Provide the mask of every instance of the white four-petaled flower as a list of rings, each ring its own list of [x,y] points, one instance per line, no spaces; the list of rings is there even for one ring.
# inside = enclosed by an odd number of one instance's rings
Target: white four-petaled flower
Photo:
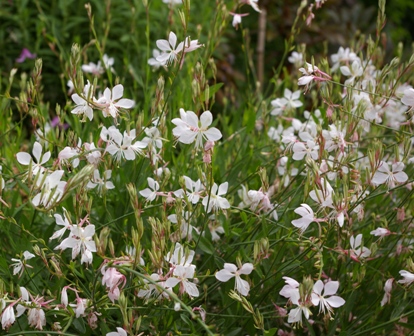
[[[223,269],[216,273],[215,277],[220,281],[226,282],[235,276],[235,290],[239,292],[241,295],[246,296],[248,295],[250,288],[249,283],[245,280],[241,279],[241,275],[245,275],[250,274],[253,270],[254,266],[250,263],[243,264],[239,270],[237,266],[231,263],[225,263]]]

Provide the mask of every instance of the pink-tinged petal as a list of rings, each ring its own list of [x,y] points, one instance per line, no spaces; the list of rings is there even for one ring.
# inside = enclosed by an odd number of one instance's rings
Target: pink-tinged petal
[[[169,43],[172,47],[172,49],[176,49],[175,48],[177,41],[177,37],[175,33],[171,31],[169,35]]]
[[[85,100],[79,96],[79,95],[75,93],[74,95],[73,93],[71,97],[72,99],[76,105],[83,105],[85,102]]]
[[[188,295],[192,297],[197,297],[199,296],[199,292],[197,286],[195,284],[188,281],[185,281],[183,282],[185,293],[186,291]]]
[[[40,162],[39,161],[39,165],[40,163],[41,165],[45,163],[50,159],[51,155],[50,151],[49,151],[45,153],[42,158]]]
[[[28,300],[29,302],[29,294],[26,288],[24,287],[20,287],[20,289],[22,300],[27,302]]]
[[[202,128],[206,128],[211,125],[213,119],[212,115],[210,111],[206,111],[202,113],[200,117],[200,120]]]
[[[92,237],[95,233],[95,225],[91,224],[87,225],[84,229],[83,236],[86,237]]]
[[[401,171],[393,175],[395,179],[398,183],[403,183],[407,181],[408,179],[408,175],[404,172]]]
[[[167,279],[165,283],[165,287],[173,288],[174,287],[179,283],[180,283],[180,280],[179,279],[174,277],[171,277]]]
[[[313,80],[314,76],[303,76],[298,79],[298,85],[300,86],[309,84],[312,80]]]
[[[116,107],[121,108],[129,109],[134,107],[135,105],[135,101],[130,99],[124,98],[122,99],[120,99],[115,105]]]
[[[324,300],[326,300],[326,301],[331,307],[336,308],[337,308],[345,304],[345,300],[342,298],[338,296],[332,296]]]
[[[40,163],[40,161],[42,153],[42,146],[37,142],[34,143],[33,151],[33,155],[35,158],[37,163]]]
[[[187,111],[186,120],[189,125],[193,127],[198,128],[199,126],[199,120],[197,116],[194,112],[190,111]]]
[[[122,84],[117,84],[112,90],[112,101],[115,101],[119,99],[123,96],[124,88]]]
[[[16,157],[19,163],[23,165],[29,165],[32,160],[32,159],[31,155],[25,152],[20,152],[16,154]]]
[[[313,211],[310,207],[309,205],[305,204],[301,204],[301,207],[298,208],[294,210],[295,213],[303,217],[313,217]]]
[[[227,193],[228,187],[228,182],[226,182],[221,184],[220,184],[217,195],[223,195]]]
[[[319,295],[321,295],[322,291],[324,288],[324,283],[320,280],[319,280],[314,284],[313,288],[313,292]]]
[[[318,306],[320,302],[320,298],[319,295],[318,295],[314,293],[312,293],[311,296],[311,301],[314,306]]]
[[[166,51],[171,51],[171,47],[168,41],[166,40],[160,39],[162,40],[157,40],[156,43],[157,47],[162,51],[168,52]],[[157,57],[156,58],[158,61],[158,57],[162,56],[161,55]]]
[[[238,276],[236,276],[236,289],[241,295],[246,296],[248,295],[250,288],[250,287],[249,283],[245,280],[242,279]]]
[[[378,166],[378,171],[383,173],[388,174],[390,173],[390,171],[388,163],[387,163],[383,161],[381,161],[379,167]]]
[[[377,171],[374,175],[371,181],[372,181],[373,184],[377,185],[384,184],[387,180],[389,177],[389,175],[381,172]]]
[[[237,272],[237,268],[238,269],[236,265],[231,263],[225,263],[224,265],[224,269],[228,271],[233,273]]]
[[[156,198],[152,196],[150,200],[149,197],[154,195],[154,194],[153,190],[152,190],[148,188],[145,189],[140,191],[139,190],[139,194],[144,197],[148,199],[150,201],[151,201]]]
[[[64,171],[62,170],[56,170],[48,176],[49,184],[49,186],[51,189],[57,186],[61,179],[64,173]]]
[[[213,141],[217,141],[221,139],[222,137],[222,133],[217,128],[213,127],[204,132],[203,133],[207,138],[208,140]]]
[[[339,282],[337,281],[330,281],[325,284],[324,296],[326,296],[336,294],[339,287]]]
[[[392,172],[395,173],[401,171],[405,168],[405,166],[403,162],[397,162],[393,164],[392,165]]]
[[[352,75],[350,70],[348,66],[341,66],[340,69],[341,73],[345,76],[350,76]]]
[[[308,219],[305,217],[303,217],[303,218],[295,220],[294,220],[291,222],[292,224],[293,225],[301,230],[302,232],[305,231],[312,221],[313,220]]]
[[[283,277],[282,277],[288,285],[289,285],[294,288],[300,287],[299,286],[300,284],[295,279],[285,276]]]
[[[184,47],[184,42],[180,42],[177,47],[176,46],[175,52],[178,53],[182,51]]]
[[[362,240],[362,234],[358,234],[355,239],[354,248],[356,249],[361,246]]]
[[[247,264],[243,264],[239,271],[240,274],[249,274],[253,271],[254,267],[253,264],[249,263],[245,263]]]
[[[227,199],[223,198],[220,197],[218,201],[219,205],[220,208],[223,209],[229,209],[231,207],[230,204]]]
[[[130,148],[129,148],[125,150],[124,149],[123,153],[125,157],[126,160],[135,160],[136,156],[134,151]]]
[[[111,95],[112,97],[111,90],[108,88],[107,87],[104,91],[103,96],[105,98],[106,104],[109,104],[111,100]]]
[[[156,58],[157,61],[163,65],[165,65],[169,59],[170,58],[170,54],[168,53],[164,53],[162,54]]]
[[[193,143],[198,133],[192,131],[188,129],[179,129],[175,132],[174,133],[175,128],[173,131],[173,134],[179,138],[179,141],[185,144],[189,144]],[[182,132],[179,134],[177,134],[179,130],[180,131]]]
[[[86,240],[85,245],[87,249],[88,250],[92,252],[96,252],[97,251],[95,242],[93,241],[87,241]]]
[[[406,90],[404,92],[403,98],[402,96],[401,102],[405,105],[410,106],[414,106],[414,89],[411,88]]]
[[[41,199],[41,193],[38,193],[32,200],[32,204],[37,207],[39,206]]]

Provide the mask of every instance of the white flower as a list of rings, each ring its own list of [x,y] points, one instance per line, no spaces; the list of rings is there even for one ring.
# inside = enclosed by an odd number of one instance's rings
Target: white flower
[[[232,22],[232,26],[236,28],[240,23],[241,25],[242,20],[242,16],[238,14],[234,14]]]
[[[80,96],[76,93],[71,96],[72,100],[74,101],[76,105],[75,107],[71,112],[72,114],[81,115],[81,116],[85,115],[91,121],[93,118],[93,110],[89,103],[92,99],[93,87],[88,80],[87,83],[84,88],[83,91],[83,97]]]
[[[122,98],[124,90],[123,84],[117,84],[112,90],[112,91],[108,88],[105,89],[102,97],[95,101],[102,110],[103,116],[107,118],[110,114],[115,119],[119,114],[119,108],[130,109],[135,106],[135,102],[130,99]]]
[[[101,154],[100,150],[97,149],[94,143],[84,143],[85,150],[89,152],[84,154],[88,162],[96,166],[98,165],[101,159]]]
[[[203,190],[202,183],[201,185],[201,180],[199,179],[195,182],[190,178],[186,176],[182,176],[185,182],[186,190],[185,192],[182,188],[176,191],[174,191],[174,195],[177,197],[184,198],[184,194],[185,196],[186,194],[187,200],[193,204],[199,203],[198,202],[200,198],[200,194]]]
[[[283,296],[289,299],[297,292],[299,295],[299,286],[300,284],[294,279],[289,277],[283,276],[285,277],[281,277],[285,280],[286,284],[279,293],[279,295]]]
[[[60,181],[64,173],[64,170],[57,170],[52,173],[48,175],[44,178],[44,175],[40,177],[37,181],[37,186],[41,187],[41,191],[32,199],[32,204],[37,207],[43,205],[46,209],[50,208],[62,198],[65,188],[67,182],[63,181]]]
[[[181,265],[177,265],[174,269],[173,273],[174,277],[171,277],[166,280],[165,285],[167,287],[173,288],[178,284],[180,284],[180,293],[186,292],[190,297],[199,297],[199,292],[197,286],[193,283],[187,280],[194,278],[195,267],[190,266],[186,267]]]
[[[154,200],[157,196],[158,191],[160,186],[159,187],[159,183],[152,178],[150,177],[147,178],[147,179],[149,187],[139,192],[141,196],[145,197],[147,202],[150,202]]]
[[[361,258],[365,258],[370,256],[371,252],[368,248],[363,246],[361,249],[362,238],[362,234],[358,234],[355,239],[352,235],[350,241],[350,247],[351,257],[353,257],[357,259]]]
[[[303,104],[299,99],[301,92],[300,90],[293,92],[286,88],[284,91],[284,97],[282,98],[278,98],[272,101],[271,100],[271,105],[275,108],[269,113],[272,115],[279,115],[285,111],[291,109],[295,109],[303,105]]]
[[[72,259],[75,259],[79,252],[82,254],[81,263],[91,263],[93,259],[92,252],[96,252],[96,245],[93,239],[93,235],[95,234],[95,227],[92,223],[83,228],[77,225],[73,225],[71,229],[71,233],[69,237],[63,240],[55,249],[65,250],[67,248],[72,248]]]
[[[301,66],[303,63],[303,54],[295,51],[293,51],[291,55],[288,57],[288,61],[293,64],[297,67]]]
[[[157,47],[162,51],[162,54],[156,57],[156,61],[163,65],[168,65],[177,60],[178,58],[178,54],[183,51],[184,46],[184,42],[180,42],[177,47],[177,37],[175,33],[171,31],[169,35],[168,41],[164,39],[157,40],[156,43]]]
[[[88,182],[87,186],[85,186],[89,189],[94,189],[97,185],[98,187],[98,193],[101,193],[103,189],[108,190],[113,189],[115,188],[114,184],[110,181],[108,181],[111,177],[112,170],[106,170],[103,175],[103,178],[100,177],[99,169],[95,169],[94,172],[92,180]]]
[[[310,206],[306,204],[301,204],[301,207],[298,208],[294,210],[295,213],[301,216],[302,216],[302,218],[294,220],[291,222],[293,225],[301,230],[301,232],[304,232],[307,228],[315,219],[314,213]]]
[[[414,106],[414,89],[412,88],[407,88],[403,93],[403,97],[401,98],[401,102],[405,105],[410,106]]]
[[[115,126],[112,126],[107,129],[104,127],[102,128],[100,136],[105,142],[108,142],[108,147],[107,145],[106,151],[115,157],[119,162],[123,157],[127,160],[134,160],[137,154],[142,156],[143,152],[142,149],[147,148],[147,143],[140,141],[135,141],[133,144],[132,142],[136,137],[136,130],[134,129],[129,132],[129,135],[125,130],[123,136],[120,132]]]
[[[410,284],[414,282],[414,274],[411,273],[405,270],[400,270],[399,272],[400,274],[404,279],[398,281],[398,283],[409,286]]]
[[[143,280],[146,284],[144,289],[140,289],[137,295],[138,297],[143,299],[147,301],[153,296],[155,299],[168,298],[168,293],[159,288],[160,286],[164,288],[166,288],[165,283],[165,281],[160,281],[162,280],[159,274],[153,273],[149,278],[158,284],[156,285],[149,283],[149,281],[145,279]]]
[[[320,279],[314,284],[313,291],[311,297],[312,304],[316,306],[319,305],[319,312],[323,312],[325,315],[325,310],[327,310],[329,317],[333,311],[332,307],[333,308],[337,308],[345,304],[345,300],[340,297],[335,295],[339,287],[339,281],[330,281],[324,284]]]
[[[301,302],[299,290],[297,291],[292,291],[291,295],[290,300],[293,304],[297,305],[297,308],[292,309],[289,313],[288,318],[288,323],[297,323],[302,324],[302,314],[304,315],[306,319],[309,319],[309,317],[311,313],[309,309],[306,305]]]
[[[172,255],[169,251],[164,259],[174,267],[181,265],[187,267],[191,266],[192,261],[194,257],[195,252],[192,250],[188,250],[187,254],[184,248],[181,244],[177,242],[175,246],[174,251]]]
[[[405,182],[408,180],[408,176],[403,170],[405,166],[402,162],[397,162],[392,165],[392,169],[390,172],[389,166],[387,162],[381,161],[379,167],[373,177],[371,182],[375,185],[378,185],[386,183],[388,186],[388,188],[393,188],[396,184]]]
[[[299,68],[299,71],[304,75],[298,79],[298,85],[302,86],[303,85],[308,85],[315,77],[315,73],[319,70],[318,67],[314,66],[311,64],[306,62],[306,68]]]
[[[26,261],[31,259],[36,256],[35,255],[27,251],[26,250],[23,254],[23,261],[19,259],[11,258],[11,260],[15,262],[15,263],[11,265],[14,269],[13,270],[13,275],[19,274],[20,272],[19,277],[23,274],[24,270],[25,267],[34,268],[26,263]]]
[[[82,65],[82,70],[87,73],[91,73],[95,75],[99,75],[103,73],[104,73],[105,69],[109,69],[113,72],[114,71],[112,67],[114,63],[114,58],[110,58],[107,54],[103,54],[103,59],[104,67],[102,67],[101,62],[99,60],[97,64],[90,62],[90,63],[86,65]]]
[[[158,58],[161,54],[159,50],[157,49],[153,49],[152,53],[153,57],[149,59],[148,60],[148,64],[156,70],[160,68],[160,67],[165,65],[165,64],[159,61],[157,61],[157,56]],[[178,0],[180,1],[182,0]]]
[[[333,194],[334,194],[333,189],[329,183],[329,182],[322,178],[320,180],[321,189],[317,189],[313,190],[309,193],[309,196],[322,207],[333,207],[333,198],[332,200]]]
[[[305,156],[314,160],[318,159],[319,153],[319,145],[316,145],[315,141],[309,140],[305,143],[299,142],[294,143],[294,144],[292,148],[293,154],[292,158],[295,160],[303,160]]]
[[[202,202],[203,206],[208,214],[211,210],[226,209],[230,208],[230,205],[227,199],[220,196],[226,194],[228,189],[228,182],[221,183],[219,187],[215,182],[212,187],[210,195],[205,196]]]
[[[345,49],[341,46],[339,49],[337,54],[332,54],[331,56],[331,60],[333,64],[332,68],[331,69],[332,72],[336,70],[340,67],[340,64],[347,64],[352,62],[358,59],[357,55],[348,48]]]
[[[383,237],[387,236],[391,234],[390,230],[385,228],[378,228],[370,232],[370,234],[376,236]]]
[[[384,294],[383,298],[381,302],[381,306],[383,306],[388,303],[390,303],[391,297],[392,283],[393,285],[394,278],[390,278],[385,282],[384,289]]]
[[[2,320],[1,318],[2,329],[5,330],[9,329],[11,325],[15,322],[15,314],[13,309],[13,305],[9,305],[2,313]]]
[[[185,144],[190,144],[196,142],[195,146],[197,150],[203,147],[203,140],[206,139],[212,141],[216,141],[222,138],[222,134],[216,127],[208,128],[211,124],[213,119],[212,115],[210,111],[206,111],[201,114],[200,120],[194,112],[190,111],[185,111],[181,107],[180,112],[180,118],[176,118],[171,121],[177,126],[173,130],[173,135],[179,139],[177,140]]]
[[[344,76],[349,77],[345,82],[345,85],[352,85],[357,77],[359,77],[363,75],[363,68],[358,58],[352,62],[351,68],[347,66],[341,66],[340,68],[341,72]]]
[[[117,331],[115,332],[110,332],[105,335],[107,336],[127,336],[127,333],[123,328],[117,327]]]
[[[39,142],[35,142],[33,148],[33,152],[32,150],[33,155],[36,160],[35,164],[32,159],[31,155],[25,152],[20,152],[15,155],[17,159],[20,164],[29,166],[31,164],[32,169],[32,173],[36,176],[39,171],[43,173],[46,169],[42,166],[44,164],[50,159],[51,155],[50,151],[47,152],[42,155],[43,150],[41,145]]]
[[[246,275],[252,273],[254,266],[250,263],[244,263],[240,269],[237,268],[237,266],[231,263],[225,263],[223,269],[216,273],[215,277],[220,281],[226,282],[235,276],[235,290],[239,292],[241,295],[246,296],[248,295],[250,288],[249,283],[245,280],[241,279],[241,275],[244,274]]]

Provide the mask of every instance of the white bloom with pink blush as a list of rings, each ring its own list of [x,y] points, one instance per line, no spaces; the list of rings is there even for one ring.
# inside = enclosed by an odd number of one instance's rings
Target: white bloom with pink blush
[[[306,143],[298,142],[294,143],[292,150],[293,154],[292,158],[295,160],[303,160],[305,157],[310,159],[317,160],[317,159],[319,155],[319,145],[317,145],[314,141],[310,140],[309,139]]]
[[[205,196],[202,202],[203,205],[207,213],[211,212],[211,209],[215,211],[220,209],[224,210],[230,208],[230,204],[226,198],[222,197],[222,196],[226,194],[228,189],[228,182],[221,183],[219,187],[215,182],[213,185],[211,189],[210,195]]]
[[[358,260],[361,258],[366,258],[370,256],[371,254],[371,250],[364,246],[362,246],[362,234],[358,234],[355,239],[354,236],[351,236],[350,241],[350,247],[351,258]]]
[[[93,239],[95,232],[95,226],[92,224],[90,224],[83,228],[78,225],[72,225],[70,237],[67,238],[62,241],[61,244],[56,247],[55,246],[55,250],[64,250],[68,248],[72,248],[72,259],[75,259],[80,252],[82,254],[81,263],[92,263],[93,257],[92,252],[96,252],[96,245]]]
[[[303,232],[307,229],[310,224],[311,223],[315,221],[315,217],[314,213],[312,209],[309,205],[305,204],[300,204],[302,205],[298,208],[294,210],[294,212],[302,217],[291,222],[294,226],[298,228]]]
[[[383,306],[388,303],[390,303],[391,297],[391,292],[394,279],[395,278],[390,278],[385,282],[384,289],[384,294],[383,298],[381,302],[381,306]]]
[[[199,292],[197,286],[193,283],[187,279],[194,279],[195,267],[190,266],[186,267],[181,265],[177,265],[174,269],[173,273],[173,277],[168,278],[165,283],[166,287],[174,288],[178,284],[180,284],[180,292],[181,294],[185,292],[191,297],[199,297]]]
[[[404,105],[411,106],[411,107],[414,106],[414,89],[412,88],[408,88],[403,92],[403,96],[401,99],[401,101]]]
[[[391,231],[389,229],[385,228],[378,228],[370,232],[370,234],[376,236],[383,237],[387,236],[391,234]]]
[[[157,198],[159,187],[160,189],[159,183],[152,178],[148,176],[147,180],[149,188],[139,191],[139,194],[144,197],[145,197],[147,202],[150,202],[156,199],[156,196]]]
[[[399,273],[403,278],[403,279],[398,281],[398,283],[409,286],[410,285],[414,282],[414,274],[409,272],[405,270],[400,270]]]
[[[241,275],[246,275],[250,274],[253,270],[254,266],[250,263],[243,264],[239,270],[237,266],[231,263],[225,263],[223,269],[216,273],[215,277],[222,282],[228,282],[231,278],[235,277],[235,290],[244,296],[247,296],[250,290],[250,286],[249,283],[241,278]]]
[[[82,97],[75,93],[71,96],[72,99],[76,105],[74,109],[70,112],[73,114],[82,116],[84,118],[80,120],[85,122],[84,117],[85,116],[91,121],[93,118],[93,110],[89,102],[93,100],[92,93],[93,95],[93,87],[90,83],[88,80],[87,83],[84,88],[83,91],[83,95]]]
[[[102,97],[95,101],[96,106],[101,109],[104,117],[112,116],[115,119],[119,115],[120,109],[130,109],[134,107],[135,103],[132,99],[122,98],[124,92],[124,88],[122,84],[118,84],[111,90],[108,88],[105,89]]]
[[[192,144],[195,140],[195,148],[199,149],[203,148],[203,141],[206,140],[213,141],[217,141],[222,138],[222,134],[217,128],[213,127],[209,128],[213,120],[213,117],[210,111],[206,111],[201,114],[200,119],[198,117],[194,112],[190,111],[185,111],[181,107],[180,112],[180,118],[174,118],[171,122],[177,126],[172,131],[174,136],[177,137],[178,141],[185,144]]]
[[[67,182],[61,181],[64,171],[62,170],[57,170],[45,177],[46,171],[39,177],[36,184],[41,190],[32,200],[32,204],[37,207],[39,207],[42,205],[47,209],[53,207],[55,203],[59,202],[62,197],[64,193]]]
[[[328,281],[327,283],[323,283],[320,279],[314,284],[313,291],[311,297],[312,304],[319,307],[319,312],[325,314],[326,310],[330,317],[333,312],[333,308],[337,308],[345,304],[345,300],[340,297],[335,295],[339,287],[339,281]]]
[[[379,166],[372,179],[372,183],[375,185],[387,184],[388,188],[394,188],[396,184],[400,184],[404,183],[408,180],[408,176],[403,170],[405,166],[402,162],[397,162],[392,164],[391,171],[387,162],[381,161]]]
[[[107,265],[104,265],[101,270],[102,276],[103,274],[102,281],[102,285],[106,286],[108,291],[108,296],[110,300],[114,303],[114,301],[119,299],[120,294],[120,290],[125,286],[126,282],[126,277],[115,268],[111,267],[107,267]]]
[[[34,157],[36,161],[34,162],[31,155],[25,152],[20,152],[16,154],[17,161],[21,164],[23,165],[30,166],[31,164],[32,174],[37,176],[38,172],[43,172],[47,169],[42,166],[50,159],[51,155],[50,151],[47,151],[47,152],[43,154],[43,150],[41,145],[39,142],[35,142],[33,148],[32,152]]]
[[[15,315],[14,311],[13,306],[11,303],[2,313],[2,320],[1,318],[2,329],[5,330],[9,329],[11,325],[15,322]]]

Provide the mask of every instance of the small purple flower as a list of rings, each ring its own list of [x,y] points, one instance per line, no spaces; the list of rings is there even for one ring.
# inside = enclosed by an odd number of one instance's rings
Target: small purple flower
[[[50,124],[52,128],[57,127],[62,130],[63,129],[65,130],[69,128],[69,125],[67,123],[61,124],[60,125],[60,120],[58,116],[56,116],[51,120]]]
[[[27,48],[23,48],[19,57],[15,61],[18,63],[22,63],[27,59],[25,58],[32,59],[36,58],[36,54],[32,54]]]

